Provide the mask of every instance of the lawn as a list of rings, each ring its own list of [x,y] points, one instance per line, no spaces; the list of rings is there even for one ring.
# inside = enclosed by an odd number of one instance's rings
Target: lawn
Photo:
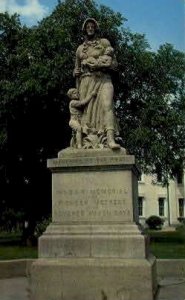
[[[8,260],[15,259],[32,258],[37,258],[37,247],[33,247],[17,246],[5,246],[0,245],[0,260]]]
[[[159,231],[149,231],[145,232],[150,236],[150,245],[151,251],[157,258],[166,259],[185,259],[185,232],[183,231],[166,232],[157,230]],[[37,246],[25,246],[22,242],[20,233],[10,233],[0,232],[0,260],[18,259],[23,258],[37,258]]]
[[[148,231],[147,233],[149,234],[150,238],[150,243],[151,251],[157,258],[166,259],[185,259],[185,232],[183,231],[166,232],[162,231]]]
[[[19,233],[14,233],[0,232],[0,260],[20,259],[25,258],[37,258],[37,246],[25,246],[22,241],[21,234]]]

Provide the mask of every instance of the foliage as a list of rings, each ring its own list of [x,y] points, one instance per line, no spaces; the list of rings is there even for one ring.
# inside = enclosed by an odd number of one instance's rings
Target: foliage
[[[34,234],[37,238],[41,236],[46,229],[47,227],[51,222],[51,217],[47,217],[49,218],[42,218],[42,219],[39,223],[38,221],[35,227],[35,231]]]
[[[163,221],[160,217],[153,215],[151,216],[150,217],[146,219],[146,223],[149,227],[151,229],[158,230],[156,229],[161,229],[162,226],[164,222]]]
[[[184,71],[185,63],[184,54],[174,49],[172,45],[166,44],[161,46],[157,52],[151,51],[144,35],[132,32],[124,28],[125,18],[121,15],[102,5],[98,6],[95,1],[73,0],[60,1],[50,16],[44,19],[36,26],[29,28],[22,26],[17,15],[0,14],[0,169],[0,184],[1,196],[0,207],[1,211],[5,211],[9,208],[25,212],[24,218],[35,227],[36,222],[51,211],[51,179],[50,174],[46,167],[47,158],[55,157],[58,151],[69,145],[71,132],[68,124],[69,116],[68,107],[67,90],[75,85],[72,73],[76,48],[82,41],[81,25],[87,17],[92,16],[98,20],[101,26],[101,35],[109,39],[114,47],[119,64],[118,72],[112,74],[115,90],[115,102],[116,112],[120,122],[121,137],[127,150],[136,156],[141,165],[142,169],[149,172],[162,171],[166,179],[176,173],[183,161],[185,145],[185,108],[184,85]]]
[[[183,225],[185,225],[185,217],[178,217],[178,221]]]
[[[129,45],[130,61],[126,58],[129,65],[124,71],[124,63],[122,54],[122,61],[123,71],[125,75],[120,77],[122,92],[122,97],[124,104],[121,100],[118,108],[121,113],[121,126],[123,139],[127,148],[130,152],[135,154],[145,172],[157,172],[162,171],[164,180],[167,182],[168,176],[173,176],[182,164],[184,155],[185,141],[185,105],[184,82],[184,74],[183,69],[185,66],[184,54],[176,50],[170,45],[167,44],[160,47],[157,53],[153,53],[149,51],[139,51],[138,48],[134,49]]]
[[[0,220],[0,227],[1,231],[14,232],[16,232],[22,230],[24,217],[24,213],[20,211],[16,212],[15,210],[11,208],[7,208],[2,212]]]

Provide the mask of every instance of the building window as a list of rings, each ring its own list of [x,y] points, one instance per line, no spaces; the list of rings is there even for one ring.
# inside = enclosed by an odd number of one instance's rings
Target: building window
[[[139,216],[143,216],[143,197],[138,197],[138,210]]]
[[[163,217],[165,214],[165,198],[160,198],[158,199],[159,211],[159,216]]]
[[[184,217],[184,199],[182,198],[180,198],[178,199],[179,203],[179,217]]]
[[[161,183],[163,178],[162,175],[162,173],[160,172],[158,173],[157,174],[157,182]]]
[[[163,181],[162,166],[160,164],[156,164],[156,170],[157,182],[160,183]]]
[[[178,184],[182,184],[183,182],[183,170],[181,169],[179,170],[178,171],[176,176],[177,178],[177,182]]]

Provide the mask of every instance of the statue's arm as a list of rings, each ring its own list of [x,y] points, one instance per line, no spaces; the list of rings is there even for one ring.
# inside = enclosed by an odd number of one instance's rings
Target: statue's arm
[[[76,101],[73,100],[72,105],[74,107],[81,107],[87,104],[91,101],[92,98],[96,96],[97,92],[93,92],[89,94],[84,100]]]
[[[81,105],[80,102],[82,101],[76,100],[71,100],[70,105],[71,108],[78,107],[82,106]]]
[[[93,92],[89,94],[85,99],[80,101],[81,105],[85,105],[91,101],[93,97],[94,98],[95,97],[97,93],[95,92]]]

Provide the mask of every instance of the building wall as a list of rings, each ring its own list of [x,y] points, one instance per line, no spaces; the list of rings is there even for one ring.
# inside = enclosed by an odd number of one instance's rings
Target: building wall
[[[164,226],[175,225],[179,224],[179,198],[183,199],[183,217],[185,217],[185,175],[181,184],[177,184],[177,180],[169,180],[169,186],[164,186],[159,182],[157,182],[157,177],[154,175],[147,175],[143,174],[139,183],[139,197],[142,197],[143,206],[140,212],[140,214],[142,209],[142,215],[139,216],[140,223],[144,225],[147,218],[152,215],[156,215],[161,217],[164,221]],[[164,204],[164,212],[162,205],[159,214],[159,202]],[[169,200],[169,210],[168,207],[168,198]],[[161,212],[164,215],[159,216]],[[141,199],[140,202],[141,205]]]

